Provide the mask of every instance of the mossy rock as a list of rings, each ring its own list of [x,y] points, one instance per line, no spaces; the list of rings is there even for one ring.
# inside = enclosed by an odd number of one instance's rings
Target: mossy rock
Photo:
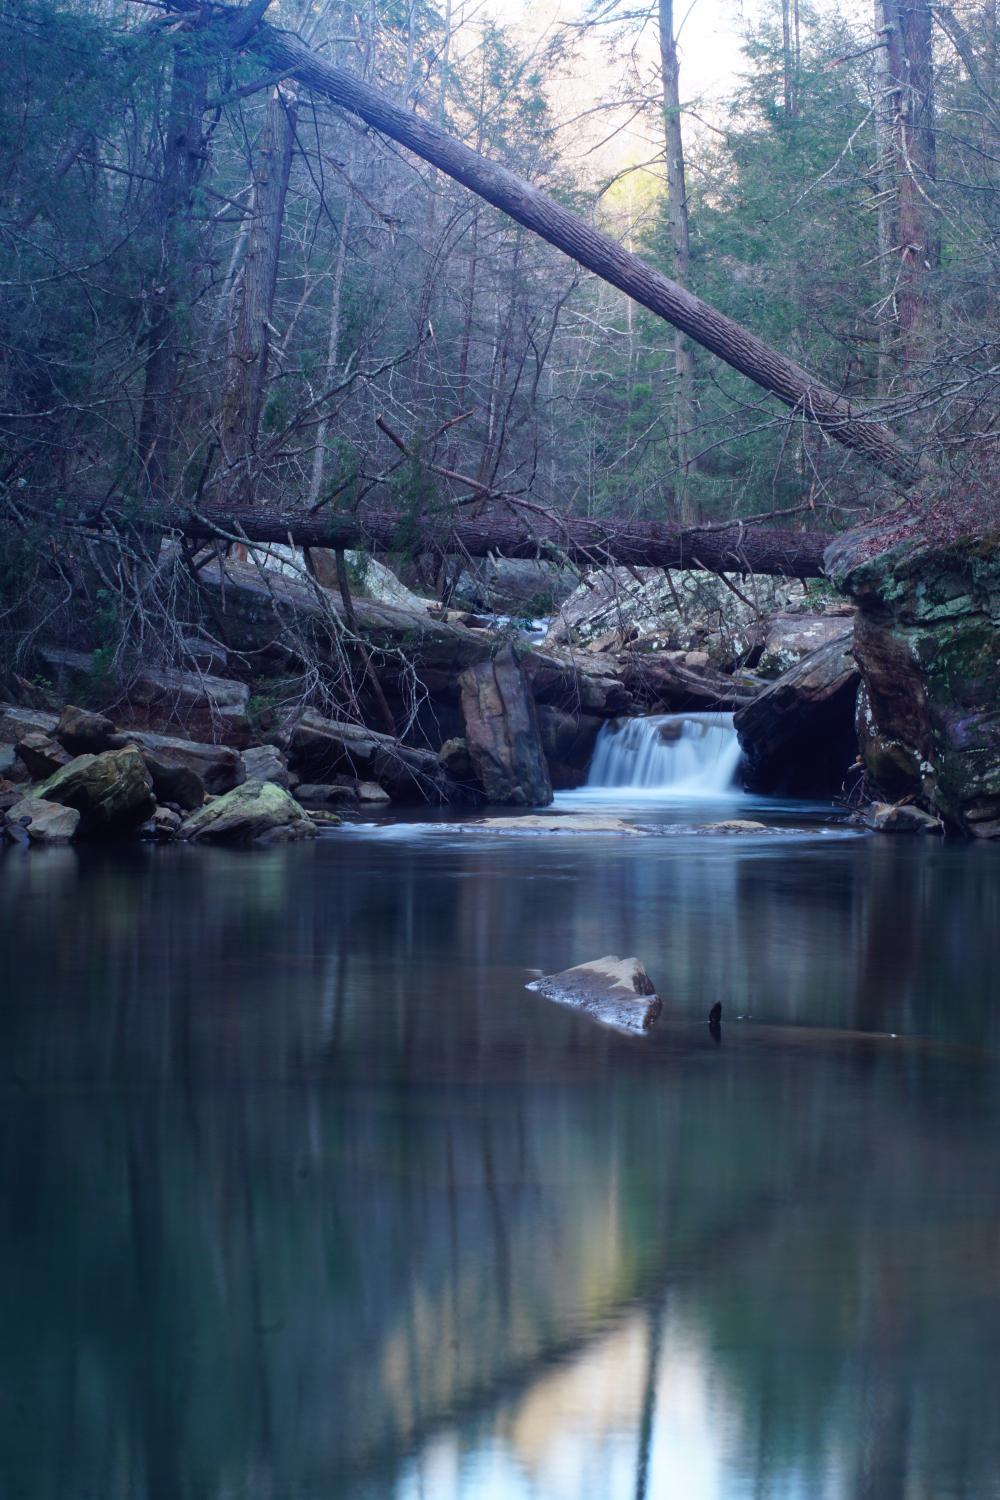
[[[151,814],[155,806],[152,780],[139,752],[133,746],[117,750],[77,756],[34,790],[35,797],[76,809],[80,815],[80,835],[110,835],[131,830],[143,823]]]
[[[248,781],[224,795],[210,801],[187,818],[181,827],[179,836],[195,842],[215,843],[233,846],[246,846],[286,842],[316,836],[315,825],[298,802],[283,788],[274,782]]]

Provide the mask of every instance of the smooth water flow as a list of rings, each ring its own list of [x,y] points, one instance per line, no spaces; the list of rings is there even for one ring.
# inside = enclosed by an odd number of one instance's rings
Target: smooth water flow
[[[722,794],[733,789],[741,752],[731,713],[689,713],[610,721],[600,729],[588,776],[587,789],[600,788],[654,790],[680,796]]]

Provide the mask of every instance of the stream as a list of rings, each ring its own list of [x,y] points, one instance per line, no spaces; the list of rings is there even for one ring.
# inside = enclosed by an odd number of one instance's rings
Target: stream
[[[691,717],[652,744],[600,744],[599,782],[556,800],[567,820],[596,808],[643,824],[647,836],[478,833],[443,813],[334,831],[311,843],[251,852],[172,846],[76,847],[0,855],[0,1330],[0,1492],[12,1500],[620,1500],[676,1495],[688,1500],[996,1500],[1000,1470],[1000,1002],[1000,849],[859,835],[828,806],[759,802],[734,790],[726,725]],[[524,989],[528,979],[608,952],[641,956],[663,997],[668,1025],[648,1041],[618,1036]],[[734,816],[766,822],[763,834],[707,837],[697,826]],[[616,765],[626,755],[664,762],[641,776]],[[720,1044],[704,1023],[716,1000],[724,1006]]]

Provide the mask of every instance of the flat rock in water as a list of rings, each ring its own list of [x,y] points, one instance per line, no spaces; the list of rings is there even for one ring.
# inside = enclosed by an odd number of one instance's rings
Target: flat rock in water
[[[698,832],[712,834],[743,834],[764,832],[768,831],[767,825],[757,821],[741,819],[729,819],[701,826]]]
[[[571,1006],[600,1023],[631,1035],[642,1035],[649,1031],[661,1013],[662,1005],[644,965],[635,957],[622,958],[616,955],[609,955],[533,981],[525,987],[554,1001]]]
[[[470,826],[495,832],[568,833],[584,834],[607,833],[630,835],[638,835],[641,830],[614,817],[565,815],[559,814],[530,814],[521,816],[486,818]]]

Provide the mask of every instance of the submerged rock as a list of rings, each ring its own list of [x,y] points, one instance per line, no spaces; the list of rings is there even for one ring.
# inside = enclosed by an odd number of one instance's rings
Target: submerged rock
[[[188,817],[180,827],[179,836],[192,841],[242,846],[253,844],[286,842],[315,836],[315,825],[298,802],[284,788],[270,782],[248,782],[209,802]]]
[[[533,981],[526,987],[550,999],[577,1009],[600,1023],[626,1033],[642,1035],[652,1027],[662,1012],[662,1003],[644,966],[637,957],[622,958],[616,955],[609,955]]]
[[[15,840],[41,844],[60,844],[70,842],[76,834],[80,821],[80,814],[76,809],[34,796],[28,796],[15,803],[6,814],[5,825],[8,832]]]
[[[828,549],[825,565],[835,583],[859,605],[854,648],[865,688],[859,711],[861,753],[870,786],[889,801],[909,796],[952,829],[981,837],[1000,837],[1000,553],[995,532],[954,537],[942,523],[935,538],[913,534],[880,551],[880,531],[850,533]]]
[[[758,821],[742,819],[728,819],[700,826],[699,832],[711,834],[740,834],[768,832],[767,825]]]
[[[490,661],[468,668],[460,678],[467,747],[476,773],[488,801],[523,806],[543,806],[552,801],[552,787],[532,695],[512,649],[509,645]]]
[[[137,748],[130,746],[96,755],[85,754],[75,758],[35,789],[35,796],[76,809],[80,816],[79,832],[83,835],[110,835],[130,831],[145,821],[152,814],[155,804],[152,779]]]

